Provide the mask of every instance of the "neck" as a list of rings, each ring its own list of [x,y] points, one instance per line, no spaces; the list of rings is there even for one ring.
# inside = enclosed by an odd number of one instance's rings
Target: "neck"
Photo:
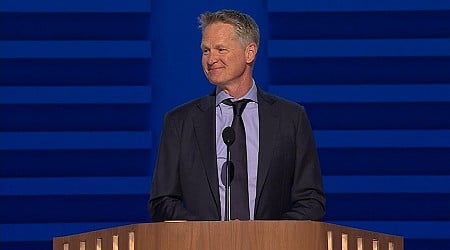
[[[250,79],[243,81],[240,82],[233,85],[229,85],[221,87],[219,86],[224,92],[233,97],[237,99],[241,98],[242,97],[246,94],[248,93],[248,92],[251,88],[253,84],[253,80],[251,77]]]

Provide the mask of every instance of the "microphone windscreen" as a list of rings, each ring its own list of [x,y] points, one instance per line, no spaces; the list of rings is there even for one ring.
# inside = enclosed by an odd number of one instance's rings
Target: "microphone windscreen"
[[[233,144],[235,140],[235,133],[233,128],[231,127],[227,127],[223,130],[222,135],[222,136],[224,143],[228,146],[229,146]]]

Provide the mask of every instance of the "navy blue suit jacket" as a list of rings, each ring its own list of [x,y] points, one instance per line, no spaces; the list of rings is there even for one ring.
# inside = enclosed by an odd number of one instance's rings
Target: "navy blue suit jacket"
[[[295,103],[270,94],[258,89],[258,104],[260,136],[255,211],[255,219],[266,220],[294,219],[303,220],[321,220],[325,212],[325,197],[323,189],[321,172],[312,130],[306,113],[303,107]],[[168,113],[165,118],[153,180],[148,208],[153,221],[176,220],[220,220],[219,184],[216,159],[215,122],[215,94],[194,100],[178,107]]]

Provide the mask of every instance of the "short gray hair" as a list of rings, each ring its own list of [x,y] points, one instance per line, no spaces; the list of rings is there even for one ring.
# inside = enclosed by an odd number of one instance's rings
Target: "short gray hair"
[[[203,33],[206,27],[214,23],[224,23],[233,25],[235,28],[236,34],[240,40],[244,43],[249,43],[253,42],[259,47],[260,34],[258,26],[254,20],[250,15],[234,10],[223,9],[215,12],[206,12],[202,13],[199,17],[199,27]]]

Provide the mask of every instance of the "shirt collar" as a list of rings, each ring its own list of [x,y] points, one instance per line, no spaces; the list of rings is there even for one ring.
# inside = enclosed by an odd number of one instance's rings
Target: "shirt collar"
[[[236,99],[233,97],[229,95],[218,87],[216,87],[216,106],[218,106],[223,100],[228,99],[232,99],[232,101],[235,101],[243,99],[249,99],[256,103],[257,103],[257,89],[254,79],[252,85],[252,86],[250,89],[242,98]]]

